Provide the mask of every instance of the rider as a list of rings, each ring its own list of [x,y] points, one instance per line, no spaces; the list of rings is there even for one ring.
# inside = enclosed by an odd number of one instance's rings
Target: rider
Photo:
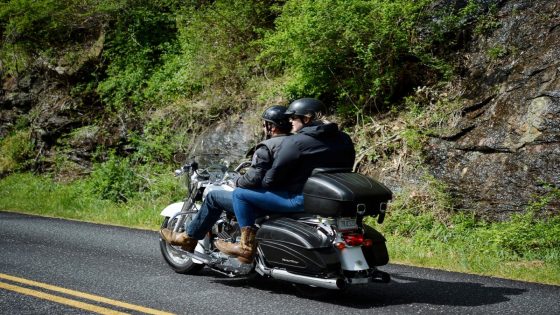
[[[256,236],[255,219],[267,213],[290,213],[303,212],[303,187],[307,179],[315,168],[339,168],[351,170],[355,159],[355,151],[351,138],[345,133],[339,130],[337,124],[324,122],[319,119],[324,106],[321,101],[311,98],[303,98],[295,101],[290,104],[285,114],[291,118],[293,135],[283,141],[272,166],[266,173],[262,182],[262,188],[237,188],[233,193],[233,208],[242,232],[241,243],[233,243],[220,240],[216,240],[216,247],[224,253],[238,257],[241,262],[248,263],[252,262],[256,247]]]
[[[266,109],[262,114],[263,126],[267,139],[257,144],[253,155],[251,165],[243,175],[236,178],[233,182],[235,187],[252,188],[257,188],[261,187],[262,180],[266,172],[272,165],[273,160],[277,153],[279,145],[289,133],[291,128],[291,124],[285,114],[286,106],[275,105]],[[207,195],[198,213],[186,228],[186,232],[182,233],[175,232],[167,228],[160,230],[161,238],[172,245],[181,246],[184,251],[193,252],[197,245],[198,241],[204,238],[206,234],[220,217],[222,211],[233,212],[232,197],[232,192],[224,190],[212,190]]]

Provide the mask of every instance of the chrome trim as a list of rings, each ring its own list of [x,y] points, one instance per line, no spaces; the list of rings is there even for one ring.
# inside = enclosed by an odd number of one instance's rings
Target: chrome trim
[[[290,282],[295,283],[319,287],[329,289],[342,289],[346,285],[346,281],[342,278],[328,278],[326,279],[294,274],[285,270],[279,269],[273,269],[265,267],[259,259],[256,265],[256,271],[260,274],[269,276],[273,278]]]

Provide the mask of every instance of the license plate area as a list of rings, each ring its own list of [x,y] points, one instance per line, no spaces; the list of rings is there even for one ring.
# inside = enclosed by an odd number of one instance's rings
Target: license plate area
[[[356,218],[348,217],[340,217],[342,218],[337,218],[337,226],[339,231],[345,231],[356,230],[358,227],[356,222]]]

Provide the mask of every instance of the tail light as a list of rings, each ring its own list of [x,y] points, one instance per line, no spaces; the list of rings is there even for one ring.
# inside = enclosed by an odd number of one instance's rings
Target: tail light
[[[335,247],[340,250],[344,250],[342,249],[346,248],[346,244],[343,242],[337,242],[336,244],[335,242]]]
[[[347,234],[343,234],[342,237],[342,238],[347,245],[352,246],[358,246],[362,245],[364,241],[364,237],[363,234],[351,233]]]

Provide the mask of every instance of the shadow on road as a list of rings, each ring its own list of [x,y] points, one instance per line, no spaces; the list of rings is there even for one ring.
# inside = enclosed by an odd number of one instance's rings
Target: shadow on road
[[[360,309],[393,305],[424,304],[448,306],[479,306],[495,304],[511,300],[508,296],[524,294],[525,289],[487,286],[481,283],[471,282],[450,282],[417,278],[396,274],[392,274],[393,280],[390,284],[370,284],[364,287],[352,287],[345,291],[333,291],[326,296],[318,297],[306,297],[322,302]],[[282,294],[302,296],[290,283],[260,277],[256,279],[229,279],[225,278],[212,280],[215,282],[233,287],[249,287],[270,292],[272,294]]]

